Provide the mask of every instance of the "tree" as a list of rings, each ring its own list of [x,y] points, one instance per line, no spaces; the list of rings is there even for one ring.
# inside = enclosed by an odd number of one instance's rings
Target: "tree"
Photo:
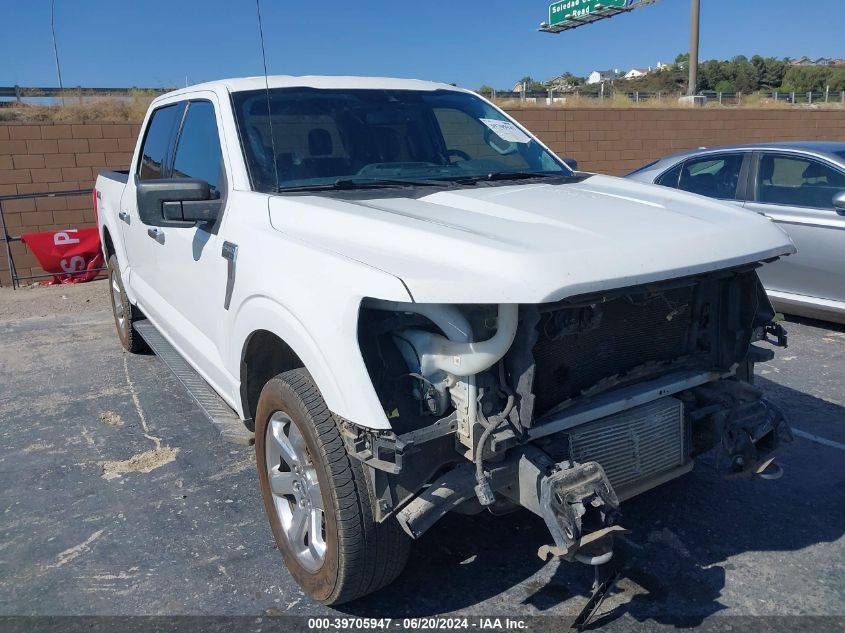
[[[680,66],[675,65],[661,69],[657,71],[653,71],[640,78],[627,80],[617,85],[627,92],[637,91],[644,92],[677,92],[681,91],[685,88],[687,80],[686,74]]]
[[[828,68],[828,75],[827,79],[831,92],[838,92],[845,91],[845,68]]]
[[[698,78],[698,84],[697,88],[700,90],[714,90],[719,91],[717,85],[722,85],[726,82],[730,84],[730,88],[721,91],[728,92],[733,91],[733,87],[732,78],[727,71],[727,63],[716,60],[708,60],[703,62],[699,65]]]
[[[735,73],[733,83],[735,91],[747,94],[754,92],[758,88],[758,84],[756,83],[754,70],[752,65],[746,60],[740,63],[736,63],[734,70]]]
[[[776,90],[801,93],[810,92],[822,92],[829,88],[833,94],[845,90],[845,68],[829,66],[794,66],[789,64],[789,58],[780,59],[755,55],[750,58],[743,55],[738,55],[729,60],[706,60],[699,63],[697,90],[721,92],[740,92],[748,94],[758,91],[770,92]],[[616,88],[628,92],[661,92],[668,93],[686,90],[689,53],[680,53],[675,58],[675,64],[651,72],[640,78],[617,82]],[[548,89],[565,90],[576,87],[585,94],[597,93],[602,89],[600,84],[585,85],[585,80],[568,71],[544,84],[529,76],[523,77],[520,82],[524,82],[529,92],[542,92]],[[485,85],[478,91],[489,95],[490,87]]]
[[[493,89],[491,86],[484,84],[479,88],[477,92],[480,94],[486,95],[490,95],[493,93]]]
[[[787,92],[797,92],[801,93],[813,91],[823,91],[828,84],[828,79],[830,75],[828,67],[820,66],[792,66],[785,72],[782,89]]]
[[[699,64],[699,90],[711,90],[719,92],[742,92],[747,94],[756,91],[759,85],[758,78],[758,68],[744,56],[738,56],[729,61],[709,60]]]
[[[782,85],[787,65],[786,60],[781,60],[771,57],[764,58],[759,55],[754,55],[751,60],[754,70],[756,83],[761,89],[772,90],[777,88]]]
[[[525,84],[527,92],[542,92],[546,90],[545,85],[541,82],[535,80],[530,76],[524,76],[520,81],[520,83]]]
[[[573,86],[579,86],[584,84],[586,80],[582,77],[577,76],[572,73],[567,71],[562,75],[560,79],[564,82],[569,84]]]
[[[781,85],[788,65],[786,61],[780,60],[768,56],[765,60],[765,72],[760,81],[761,85],[771,88]]]

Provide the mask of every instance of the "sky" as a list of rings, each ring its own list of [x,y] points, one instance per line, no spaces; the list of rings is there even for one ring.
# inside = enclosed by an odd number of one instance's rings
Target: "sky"
[[[391,76],[436,80],[474,89],[484,84],[506,90],[526,74],[543,81],[568,71],[585,77],[591,70],[655,66],[657,62],[670,62],[689,47],[690,0],[668,0],[557,36],[536,31],[539,23],[547,18],[549,0],[371,0],[345,1],[261,0],[268,71],[272,74],[338,74]],[[225,77],[263,74],[255,0],[55,0],[55,27],[64,86],[96,87],[172,87]],[[842,0],[702,0],[700,59],[729,59],[737,55],[845,57],[842,35],[845,13]],[[0,0],[0,85],[43,87],[58,85],[50,28],[50,0]]]

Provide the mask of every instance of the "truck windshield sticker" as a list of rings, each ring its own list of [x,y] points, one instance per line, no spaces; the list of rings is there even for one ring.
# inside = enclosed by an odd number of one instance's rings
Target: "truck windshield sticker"
[[[506,141],[518,143],[529,143],[531,139],[511,122],[493,119],[481,118],[480,121],[486,125],[491,130],[502,139]]]

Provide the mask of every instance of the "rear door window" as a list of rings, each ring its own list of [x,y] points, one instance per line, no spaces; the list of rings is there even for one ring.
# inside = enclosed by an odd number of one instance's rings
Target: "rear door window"
[[[729,154],[714,154],[688,160],[684,163],[681,171],[678,187],[683,190],[718,199],[736,199],[740,176],[744,157],[743,153],[733,153]]]
[[[173,165],[172,178],[192,178],[206,181],[218,191],[222,180],[222,154],[214,107],[210,101],[191,101],[189,105],[178,141]]]
[[[832,209],[834,196],[845,189],[845,174],[826,164],[809,157],[771,154],[765,154],[760,158],[756,192],[756,200],[761,203],[825,209]]]
[[[181,110],[181,104],[173,104],[156,109],[152,115],[145,136],[138,168],[138,176],[141,180],[158,179],[165,177],[166,167],[179,114]]]

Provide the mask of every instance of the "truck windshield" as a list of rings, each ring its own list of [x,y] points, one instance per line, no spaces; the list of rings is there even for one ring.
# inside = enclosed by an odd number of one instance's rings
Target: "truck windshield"
[[[501,181],[536,176],[572,176],[572,171],[537,141],[483,100],[471,94],[454,91],[282,88],[269,90],[269,117],[267,93],[263,90],[233,93],[233,102],[253,189],[265,192],[292,190],[341,183],[395,185],[435,184],[480,179]]]

